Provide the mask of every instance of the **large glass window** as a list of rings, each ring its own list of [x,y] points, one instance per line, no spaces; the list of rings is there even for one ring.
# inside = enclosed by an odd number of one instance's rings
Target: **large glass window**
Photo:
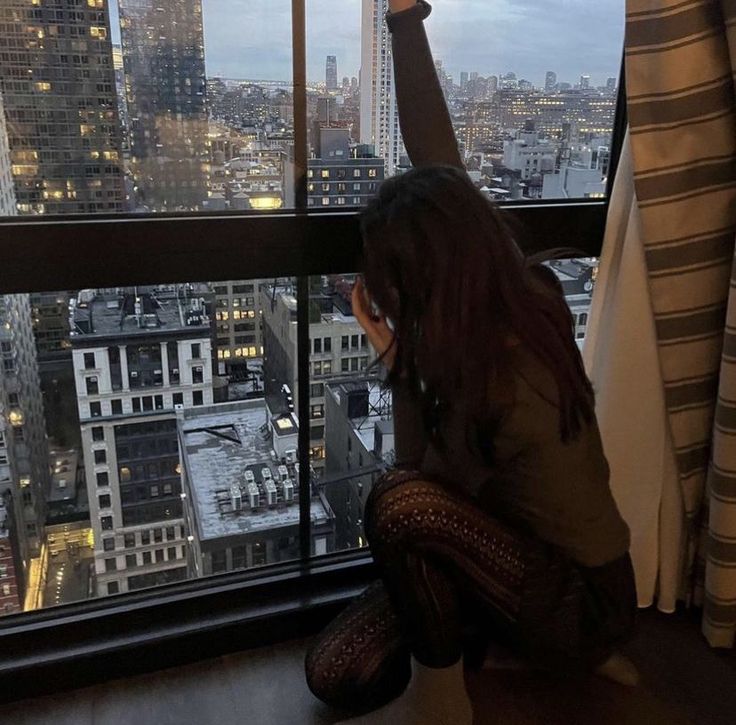
[[[31,237],[22,250],[25,276],[0,271],[0,409],[8,410],[8,425],[0,438],[0,492],[9,496],[19,596],[12,612],[115,594],[365,546],[362,509],[374,480],[393,460],[391,400],[349,304],[354,275],[337,273],[327,248],[353,269],[359,242],[353,224],[338,227],[340,214],[276,215],[255,231],[251,220],[225,214],[293,208],[303,179],[308,203],[332,213],[365,203],[384,178],[406,167],[394,115],[377,125],[370,109],[392,108],[389,56],[382,57],[378,97],[372,97],[373,62],[361,59],[361,42],[373,48],[374,25],[362,21],[360,1],[310,1],[305,114],[295,117],[299,93],[292,88],[290,3],[205,0],[83,2],[59,11],[56,3],[7,0],[0,4],[0,214]],[[551,13],[540,3],[465,3],[467,18],[453,17],[452,4],[437,0],[429,31],[463,157],[475,183],[494,199],[596,198],[605,177],[621,38],[623,3],[565,3],[570,12]],[[594,265],[585,260],[555,263],[555,270],[574,301],[576,337],[583,337]],[[84,253],[76,253],[75,219],[56,224],[51,215],[110,215]],[[223,221],[241,223],[220,255],[209,252]],[[65,291],[20,293],[50,271]],[[300,498],[309,517],[309,540],[300,541]],[[123,214],[168,213],[154,220],[121,220]],[[48,264],[47,253],[71,249],[60,263]],[[105,282],[84,271],[103,261]],[[203,283],[199,264],[220,269]],[[582,246],[579,239],[556,240],[551,246]],[[325,223],[305,242],[302,228]],[[268,255],[242,253],[246,249],[268,248]],[[606,27],[605,42],[589,30]],[[148,253],[161,240],[167,253]]]
[[[445,2],[438,0],[426,25],[440,83],[448,105],[462,158],[474,183],[493,200],[513,200],[603,197],[606,189],[623,35],[624,8],[622,0],[606,0],[594,3],[577,0],[558,5],[542,0],[520,3],[509,0],[494,2]],[[351,179],[350,205],[363,204],[373,195],[377,181],[409,167],[398,123],[393,81],[391,36],[385,30],[384,18],[389,0],[347,0],[336,5],[330,0],[313,0],[308,8],[314,20],[308,24],[309,130],[310,171],[325,183],[309,186],[311,205],[338,203],[346,188],[340,179]]]

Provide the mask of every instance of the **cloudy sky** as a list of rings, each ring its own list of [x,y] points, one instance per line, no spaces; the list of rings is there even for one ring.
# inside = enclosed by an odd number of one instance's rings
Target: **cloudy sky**
[[[510,70],[538,85],[542,85],[546,70],[556,70],[559,80],[575,83],[581,74],[591,75],[593,85],[602,85],[607,77],[618,75],[623,34],[624,0],[434,0],[434,10],[427,24],[434,54],[457,80],[461,71],[478,71],[481,75],[500,74]],[[207,74],[236,78],[287,80],[291,78],[291,0],[203,0]],[[360,63],[360,28],[361,0],[307,0],[307,44],[309,81],[324,80],[325,55],[337,55],[339,76],[357,76]]]

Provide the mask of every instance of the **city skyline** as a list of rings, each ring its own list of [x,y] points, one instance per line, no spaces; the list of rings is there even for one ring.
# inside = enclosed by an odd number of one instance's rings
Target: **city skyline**
[[[539,87],[544,87],[545,72],[555,71],[559,81],[575,84],[583,74],[590,75],[592,87],[605,85],[607,78],[618,75],[622,52],[624,13],[623,0],[606,0],[593,4],[580,0],[563,0],[563,13],[550,14],[543,0],[498,0],[491,11],[486,0],[436,0],[427,30],[435,57],[442,60],[446,70],[457,83],[461,72],[478,72],[481,76],[496,75],[512,71]],[[208,77],[280,80],[289,83],[292,75],[291,30],[291,4],[286,0],[203,0],[206,72]],[[346,0],[337,4],[329,0],[311,0],[307,20],[307,76],[310,83],[324,81],[326,55],[336,55],[340,76],[358,77],[360,62],[361,0]],[[110,0],[112,41],[119,45],[120,33],[117,18],[117,0]],[[514,39],[495,47],[493,37]]]

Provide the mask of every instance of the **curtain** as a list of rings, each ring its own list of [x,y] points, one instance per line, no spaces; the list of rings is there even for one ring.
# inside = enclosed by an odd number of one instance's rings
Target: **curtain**
[[[659,609],[668,612],[674,611],[681,581],[683,512],[674,454],[665,407],[658,356],[656,333],[649,291],[639,213],[635,195],[630,142],[627,133],[610,202],[605,237],[583,351],[584,360],[596,394],[596,410],[605,450],[611,470],[611,489],[618,506],[631,531],[631,554],[635,572],[639,607],[651,606],[656,600]]]
[[[736,60],[736,0],[627,0],[625,55],[631,168],[621,168],[633,184],[628,216],[611,204],[611,224],[626,225],[617,268],[612,230],[606,241],[604,277],[626,272],[627,265],[640,265],[649,297],[643,293],[631,324],[641,327],[637,314],[647,318],[653,333],[659,372],[646,367],[647,384],[638,379],[636,372],[605,393],[620,414],[623,405],[615,400],[617,394],[628,400],[633,417],[639,405],[654,422],[653,408],[659,406],[665,417],[664,432],[655,428],[646,450],[662,464],[651,473],[652,462],[641,458],[622,471],[632,478],[625,483],[622,508],[635,507],[633,491],[639,471],[655,477],[642,483],[641,511],[630,512],[634,540],[645,537],[646,526],[656,526],[659,534],[641,545],[649,554],[640,557],[637,579],[651,585],[652,560],[657,562],[659,586],[669,575],[661,567],[672,565],[672,549],[678,547],[677,506],[681,510],[683,574],[676,589],[688,600],[704,604],[703,632],[713,646],[732,647],[736,630],[736,298],[732,273],[736,230],[736,109],[734,105],[734,75]],[[600,339],[586,354],[593,378],[604,369]],[[596,291],[602,324],[598,337],[604,336],[611,309],[605,300],[606,285]],[[617,418],[608,410],[602,410],[602,429]],[[609,350],[609,356],[633,354],[629,348]],[[627,386],[632,386],[640,398],[635,406]],[[607,447],[615,435],[608,427]],[[674,480],[679,488],[679,499],[671,484]],[[641,427],[632,417],[628,424]]]

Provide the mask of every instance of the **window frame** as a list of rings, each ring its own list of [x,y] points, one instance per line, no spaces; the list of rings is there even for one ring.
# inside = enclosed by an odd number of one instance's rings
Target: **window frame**
[[[316,632],[377,575],[368,552],[341,552],[310,559],[309,485],[300,487],[300,561],[238,571],[0,618],[0,644],[5,678],[0,703],[70,689],[121,676],[134,675]],[[299,380],[309,381],[309,277],[358,269],[361,252],[358,213],[315,210],[307,205],[307,129],[305,0],[292,0],[295,210],[286,212],[132,214],[0,218],[4,265],[0,265],[0,293],[8,294],[191,281],[192,277],[210,281],[292,276],[297,278],[297,365]],[[599,256],[609,201],[626,125],[625,81],[622,62],[606,199],[502,203],[503,213],[517,219],[518,243],[527,254],[555,247],[569,248],[571,238],[581,256]],[[299,432],[300,466],[308,471],[311,426],[303,425]],[[310,420],[309,384],[300,385],[297,408],[301,420]],[[72,249],[85,265],[68,265],[68,249]],[[99,239],[105,238],[105,255],[99,255]]]

